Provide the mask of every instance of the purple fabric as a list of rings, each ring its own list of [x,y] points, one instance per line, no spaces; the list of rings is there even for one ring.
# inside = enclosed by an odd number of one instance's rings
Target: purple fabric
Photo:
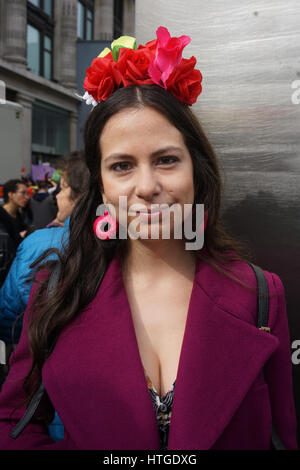
[[[32,179],[35,181],[39,180],[43,180],[44,177],[47,172],[48,172],[48,176],[51,177],[55,171],[55,169],[50,166],[46,165],[32,165]]]
[[[256,296],[250,291],[218,272],[202,261],[198,261],[179,362],[170,428],[168,450],[234,449],[270,449],[271,419],[280,438],[288,449],[297,449],[295,409],[292,386],[292,367],[290,353],[290,342],[283,286],[278,276],[265,271],[270,291],[269,323],[271,334],[256,328]],[[126,292],[124,287],[119,259],[115,258],[111,263],[95,298],[62,333],[51,356],[43,367],[43,380],[49,396],[65,427],[65,441],[54,443],[35,418],[15,441],[7,435],[24,412],[24,406],[14,412],[12,421],[9,420],[10,413],[24,398],[21,383],[31,364],[27,337],[29,312],[35,287],[33,287],[25,315],[21,340],[12,356],[10,373],[3,387],[0,400],[0,449],[130,449],[159,450],[159,436],[155,413],[147,387]],[[233,273],[253,288],[256,284],[253,270],[246,263],[236,262],[232,264]],[[267,383],[263,380],[262,367],[266,363]]]
[[[45,227],[47,228],[62,227],[64,226],[62,225],[57,222],[52,222],[50,223]]]

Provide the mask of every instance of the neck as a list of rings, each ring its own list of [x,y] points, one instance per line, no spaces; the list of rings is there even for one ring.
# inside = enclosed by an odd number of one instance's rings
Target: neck
[[[184,244],[185,240],[152,240],[149,244],[149,240],[129,240],[127,249],[123,259],[123,271],[126,275],[130,274],[140,276],[158,279],[167,275],[179,273],[192,279],[195,271],[196,257],[194,251],[185,250]]]
[[[9,202],[5,204],[4,203],[3,207],[9,214],[10,215],[15,218],[17,213],[18,207],[13,202]]]

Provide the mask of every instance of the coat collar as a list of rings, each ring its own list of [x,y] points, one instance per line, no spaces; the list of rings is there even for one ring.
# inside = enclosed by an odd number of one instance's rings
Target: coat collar
[[[263,366],[278,345],[276,337],[239,318],[216,301],[215,291],[213,299],[209,294],[213,268],[198,260],[189,307],[177,373],[168,444],[169,450],[210,449],[227,426]],[[113,440],[117,449],[159,449],[158,427],[153,406],[147,386],[128,300],[123,281],[120,261],[118,256],[111,261],[96,297],[78,321],[84,321],[85,331],[82,346],[76,337],[76,348],[72,359],[80,373],[80,355],[84,355],[84,345],[89,344],[89,361],[92,365],[101,363],[101,382],[95,383],[95,372],[93,368],[93,392],[89,386],[88,372],[89,366],[85,360],[81,372],[86,378],[87,393],[90,397],[86,405],[82,397],[78,403],[85,417],[85,431],[90,428],[91,434],[87,436],[90,448],[106,448],[110,448]],[[100,422],[105,423],[105,431],[100,438],[92,432]],[[91,414],[92,401],[105,403],[110,414],[106,417],[103,407],[95,405]],[[70,365],[66,360],[63,375],[68,376]],[[219,297],[225,293],[223,287],[219,286]],[[83,436],[78,434],[78,442],[82,442]],[[80,433],[80,427],[76,423],[76,432]],[[76,323],[69,331],[76,331]],[[59,350],[59,341],[53,355]],[[74,337],[70,344],[75,344]],[[90,426],[86,423],[89,418]]]

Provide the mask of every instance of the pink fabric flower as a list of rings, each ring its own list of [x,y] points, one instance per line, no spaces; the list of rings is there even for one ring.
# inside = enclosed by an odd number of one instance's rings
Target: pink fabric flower
[[[157,38],[157,42],[156,55],[154,60],[149,67],[148,72],[154,83],[166,88],[166,81],[173,71],[179,64],[181,62],[183,49],[192,39],[188,36],[182,36],[178,38],[172,38],[166,28],[161,26],[156,30]]]

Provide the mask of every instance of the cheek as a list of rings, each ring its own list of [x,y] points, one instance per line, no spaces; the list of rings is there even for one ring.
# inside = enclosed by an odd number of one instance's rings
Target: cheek
[[[119,202],[119,196],[129,196],[130,189],[130,183],[124,179],[123,181],[120,181],[116,178],[103,178],[102,182],[103,186],[103,193],[102,191],[103,198],[107,202],[112,204],[118,208]]]
[[[194,184],[194,174],[193,167],[194,166],[190,165],[183,185],[183,189],[186,193],[186,197],[189,201],[187,202],[193,202],[194,200],[195,189]]]
[[[183,203],[193,203],[194,199],[194,186],[193,173],[188,171],[184,174],[177,175],[176,180],[168,182],[169,192],[178,202]]]

